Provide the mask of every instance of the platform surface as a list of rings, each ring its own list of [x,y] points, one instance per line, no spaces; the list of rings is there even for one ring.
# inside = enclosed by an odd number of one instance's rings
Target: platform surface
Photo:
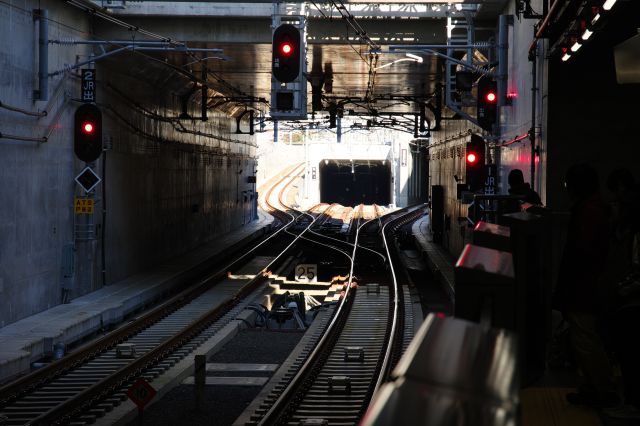
[[[453,297],[455,285],[454,274],[454,267],[456,259],[440,245],[434,243],[428,229],[429,221],[429,215],[424,215],[412,224],[412,233],[415,239],[416,247],[422,251],[428,266],[431,270],[436,278],[440,281],[444,289]]]
[[[575,389],[562,387],[543,387],[539,388],[529,388],[521,390],[522,426],[601,426],[603,425],[596,411],[587,407],[570,405],[566,400],[565,395],[570,392],[575,392]]]
[[[271,216],[260,211],[259,219],[238,229],[217,237],[211,242],[199,248],[151,269],[72,300],[71,303],[58,305],[52,308],[0,328],[0,383],[12,377],[29,371],[31,363],[43,357],[45,353],[51,351],[52,345],[61,342],[68,344],[75,342],[108,325],[120,322],[124,316],[152,302],[185,279],[187,275],[236,244],[262,234],[273,221]]]

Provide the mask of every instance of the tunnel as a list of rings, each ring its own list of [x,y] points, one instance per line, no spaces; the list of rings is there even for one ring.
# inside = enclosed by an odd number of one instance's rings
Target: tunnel
[[[320,201],[324,203],[337,203],[348,206],[355,206],[361,204],[372,204],[387,205],[391,203],[391,170],[389,162],[382,160],[322,160],[320,164]]]

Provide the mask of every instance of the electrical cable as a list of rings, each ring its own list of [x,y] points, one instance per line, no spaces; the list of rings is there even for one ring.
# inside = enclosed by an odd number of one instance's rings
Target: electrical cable
[[[47,111],[41,111],[33,112],[35,111],[30,111],[17,107],[9,105],[0,101],[0,108],[3,108],[12,111],[21,113],[26,115],[38,117],[43,117],[48,115]]]

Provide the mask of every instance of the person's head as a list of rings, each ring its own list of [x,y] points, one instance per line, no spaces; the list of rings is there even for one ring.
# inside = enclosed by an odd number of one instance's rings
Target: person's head
[[[571,166],[567,171],[564,181],[565,186],[571,198],[577,201],[588,197],[598,192],[599,184],[599,179],[598,174],[595,168],[585,163],[579,163]]]
[[[628,169],[624,168],[620,168],[615,170],[609,174],[606,184],[608,189],[615,197],[620,198],[624,197],[635,185],[635,179],[632,173]]]
[[[515,169],[511,170],[508,176],[508,183],[510,188],[520,187],[524,185],[524,179],[522,171],[519,169]]]

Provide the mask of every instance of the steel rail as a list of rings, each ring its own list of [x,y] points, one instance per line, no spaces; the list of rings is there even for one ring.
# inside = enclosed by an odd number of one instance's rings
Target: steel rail
[[[250,293],[256,289],[265,279],[264,272],[284,255],[293,244],[292,242],[266,267],[232,296],[228,298],[220,305],[197,319],[173,337],[159,345],[131,363],[72,398],[55,407],[48,412],[33,420],[30,424],[41,425],[51,425],[66,421],[72,418],[80,412],[111,393],[129,379],[154,365],[195,337]],[[252,253],[267,241],[263,241],[241,257],[241,259]],[[269,237],[269,240],[286,229],[286,225]],[[280,194],[293,182],[292,178],[288,183],[284,184]],[[281,184],[290,176],[286,176],[277,184]],[[224,269],[220,272],[229,271]]]
[[[353,282],[356,254],[362,229],[375,221],[382,224],[382,218],[377,217],[358,225],[352,256],[354,260],[351,265],[348,282],[342,299],[336,310],[332,319],[325,332],[301,367],[258,423],[260,425],[276,424],[282,422],[289,404],[294,398],[295,392],[299,391],[304,381],[309,379],[311,374],[318,374],[323,367],[319,367],[318,363],[324,354],[329,354],[332,350],[328,343],[335,344],[338,340],[340,331],[336,328],[339,322],[344,323],[347,319],[346,304],[353,301],[351,289]],[[379,385],[387,376],[394,352],[397,347],[398,326],[401,322],[397,317],[402,314],[399,307],[400,295],[395,269],[391,268],[394,295],[391,325],[387,330],[385,340],[388,344],[381,359],[375,367],[376,374],[372,377],[375,381],[375,385],[367,392],[360,411],[360,416],[366,409]],[[385,218],[389,218],[380,229],[384,236],[389,226],[395,229],[405,223],[417,217],[416,213],[419,209],[412,207],[384,215]],[[389,242],[385,235],[383,239],[390,264],[392,263]],[[376,206],[373,211],[378,211]]]
[[[235,268],[238,264],[284,230],[281,228],[218,271],[199,281],[188,289],[176,295],[163,304],[145,314],[136,321],[128,324],[76,352],[0,388],[0,403],[4,406],[39,387],[44,385],[95,358],[100,354],[112,349],[115,345],[137,334],[171,314],[201,295],[211,287],[212,282],[224,277],[229,270]],[[100,399],[102,395],[125,381],[132,374],[147,367],[148,363],[163,357],[178,346],[174,346],[186,340],[206,327],[205,323],[213,321],[248,292],[253,290],[262,280],[262,275],[258,274],[234,295],[224,301],[222,305],[204,315],[184,328],[182,332],[151,350],[134,362],[116,371],[111,375],[90,387],[80,392],[70,399],[33,419],[29,424],[54,424],[60,420],[72,417],[75,412],[90,404],[96,399]]]
[[[393,261],[391,259],[391,254],[389,248],[389,243],[387,240],[387,226],[392,225],[395,231],[397,228],[396,223],[400,222],[404,224],[407,220],[407,215],[411,220],[415,216],[415,212],[421,209],[416,209],[406,214],[393,219],[384,224],[381,229],[381,232],[389,262],[394,289],[393,296],[393,311],[391,327],[389,334],[389,344],[387,348],[376,384],[373,393],[375,394],[387,376],[389,372],[391,362],[392,352],[394,348],[393,342],[397,340],[399,331],[398,328],[398,321],[400,317],[400,303],[399,298],[402,293],[401,289],[398,283]]]
[[[362,224],[357,228],[355,241],[351,258],[349,276],[344,295],[341,299],[328,326],[326,327],[325,332],[316,344],[314,348],[298,371],[267,412],[262,418],[258,424],[260,426],[270,425],[276,423],[277,419],[293,397],[293,394],[301,384],[303,380],[310,372],[313,366],[323,353],[328,342],[339,332],[337,324],[342,321],[346,320],[346,304],[351,301],[351,289],[353,282],[353,273],[355,265],[355,258],[357,250],[357,242],[362,228],[374,220],[374,218]]]

